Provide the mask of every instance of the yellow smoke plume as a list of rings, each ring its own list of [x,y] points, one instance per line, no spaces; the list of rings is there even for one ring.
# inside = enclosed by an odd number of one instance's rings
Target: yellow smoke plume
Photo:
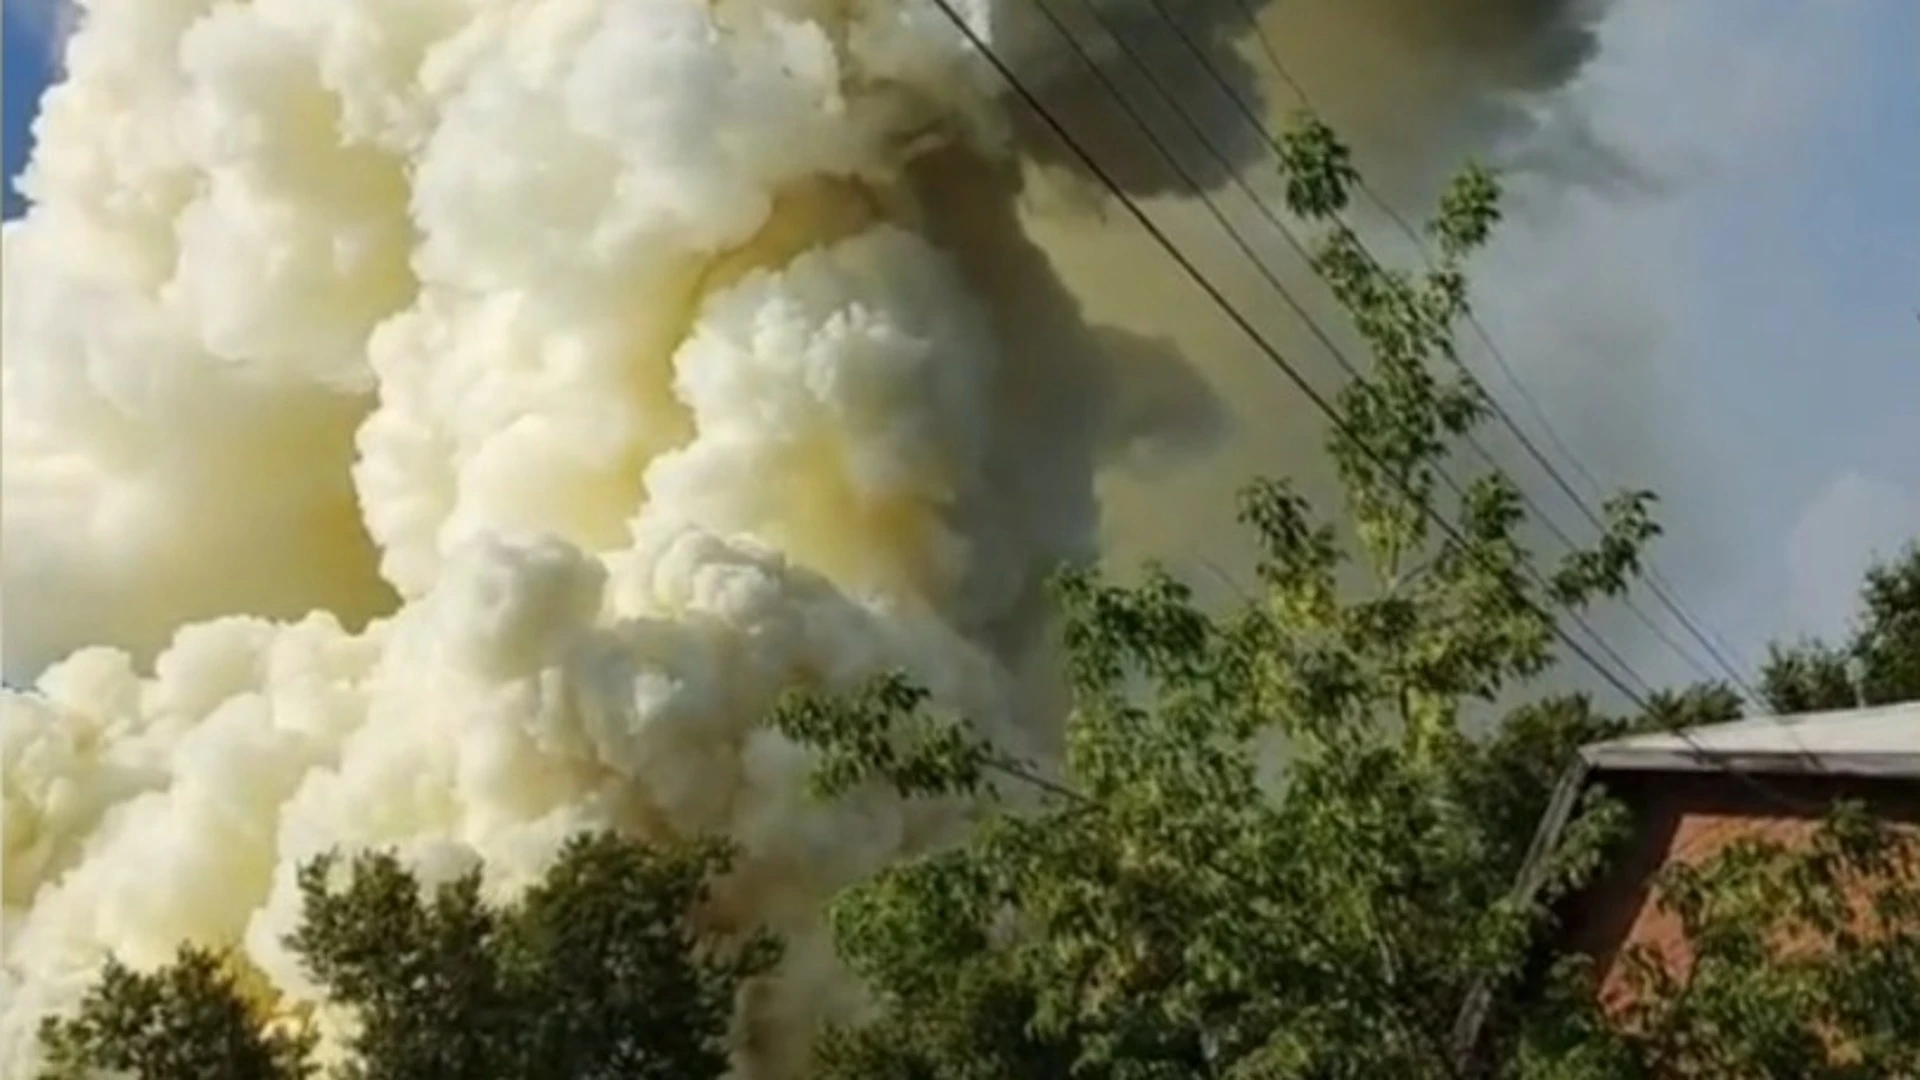
[[[957,810],[868,794],[834,807],[805,798],[806,755],[757,721],[787,686],[836,686],[900,665],[1016,751],[1045,752],[1058,703],[1040,655],[1039,581],[1058,560],[1093,556],[1104,533],[1122,555],[1189,544],[1196,519],[1249,471],[1308,461],[1315,428],[1272,393],[1272,377],[1018,108],[931,0],[253,0],[90,0],[41,117],[27,215],[4,230],[4,635],[10,690],[4,696],[4,961],[0,968],[0,1072],[26,1075],[38,1018],[72,1004],[105,953],[156,964],[184,941],[231,949],[290,1003],[315,993],[280,941],[295,914],[294,867],[334,846],[394,845],[431,877],[482,860],[494,889],[524,885],[572,830],[610,825],[653,837],[724,831],[746,852],[724,906],[789,937],[790,959],[744,1010],[739,1075],[787,1075],[818,1021],[854,1006],[818,916],[833,890],[958,828]],[[1483,108],[1523,81],[1486,65],[1578,24],[1556,4],[1321,0],[1265,8],[1260,27],[1330,87],[1326,110],[1415,191],[1461,146],[1502,130]],[[1105,107],[1024,0],[954,4],[1070,116]],[[1276,114],[1292,104],[1260,65],[1238,0],[1174,5],[1244,91]],[[1191,216],[1194,201],[1113,129],[1097,148],[1156,213]],[[1178,489],[1162,468],[1211,443],[1223,456]],[[1206,182],[1265,168],[1246,135]],[[1249,278],[1203,236],[1200,255],[1244,293]],[[1130,26],[1152,26],[1148,4],[1102,2]]]

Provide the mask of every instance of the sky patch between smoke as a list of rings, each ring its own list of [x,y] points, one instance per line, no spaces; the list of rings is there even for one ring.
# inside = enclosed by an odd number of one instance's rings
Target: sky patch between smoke
[[[59,51],[69,25],[71,8],[62,0],[6,0],[0,11],[0,41],[4,46],[4,62],[0,64],[0,157],[4,162],[6,184],[1,199],[7,219],[24,211],[24,201],[11,183],[30,156],[32,144],[31,126],[41,92],[58,70]]]
[[[1573,197],[1511,234],[1483,282],[1491,322],[1572,445],[1599,476],[1628,478],[1661,491],[1670,532],[1659,557],[1703,616],[1753,660],[1769,638],[1841,632],[1864,566],[1920,533],[1920,223],[1920,74],[1910,61],[1920,34],[1920,8],[1897,0],[1819,5],[1778,2],[1671,5],[1646,1],[1625,4],[1606,29],[1608,40],[1580,92],[1599,124],[1657,176],[1664,197],[1621,202]],[[1652,674],[1683,678],[1687,670],[1651,643],[1636,649]],[[1641,378],[1616,378],[1611,361],[1639,366]],[[1627,388],[1638,400],[1611,400],[1614,388]]]

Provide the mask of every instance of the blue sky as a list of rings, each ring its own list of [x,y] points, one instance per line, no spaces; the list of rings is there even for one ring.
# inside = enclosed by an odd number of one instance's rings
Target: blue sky
[[[1669,534],[1660,562],[1700,614],[1750,659],[1768,638],[1840,631],[1866,559],[1920,533],[1920,63],[1920,3],[1913,0],[1619,0],[1603,52],[1578,92],[1602,134],[1625,149],[1657,183],[1658,196],[1566,196],[1521,214],[1482,279],[1484,317],[1581,459],[1604,479],[1662,491]],[[52,68],[44,42],[49,2],[5,0],[4,165],[10,180],[27,156],[30,116]],[[1687,670],[1649,645],[1636,653],[1654,678],[1680,678]],[[9,184],[7,216],[19,211]]]
[[[0,154],[4,159],[5,174],[9,180],[4,195],[4,216],[11,218],[21,212],[23,205],[11,182],[27,159],[31,144],[31,122],[38,103],[39,93],[53,73],[49,50],[43,44],[45,23],[39,16],[45,5],[6,0],[0,45],[4,46],[4,57],[0,59]]]

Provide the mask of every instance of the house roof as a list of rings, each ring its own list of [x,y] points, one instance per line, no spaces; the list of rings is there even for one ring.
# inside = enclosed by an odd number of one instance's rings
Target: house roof
[[[1757,718],[1696,728],[1680,734],[1660,733],[1633,736],[1582,748],[1579,758],[1589,771],[1686,771],[1731,770],[1746,773],[1821,773],[1833,775],[1885,777],[1920,776],[1920,701],[1875,707]]]

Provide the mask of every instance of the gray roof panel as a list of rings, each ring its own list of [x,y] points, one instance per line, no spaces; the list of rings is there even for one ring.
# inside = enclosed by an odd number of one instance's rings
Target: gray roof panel
[[[1689,729],[1684,735],[1661,733],[1638,735],[1582,748],[1581,757],[1589,767],[1602,770],[1704,771],[1729,769],[1754,773],[1820,773],[1861,776],[1920,776],[1920,701],[1878,707],[1749,719]]]

